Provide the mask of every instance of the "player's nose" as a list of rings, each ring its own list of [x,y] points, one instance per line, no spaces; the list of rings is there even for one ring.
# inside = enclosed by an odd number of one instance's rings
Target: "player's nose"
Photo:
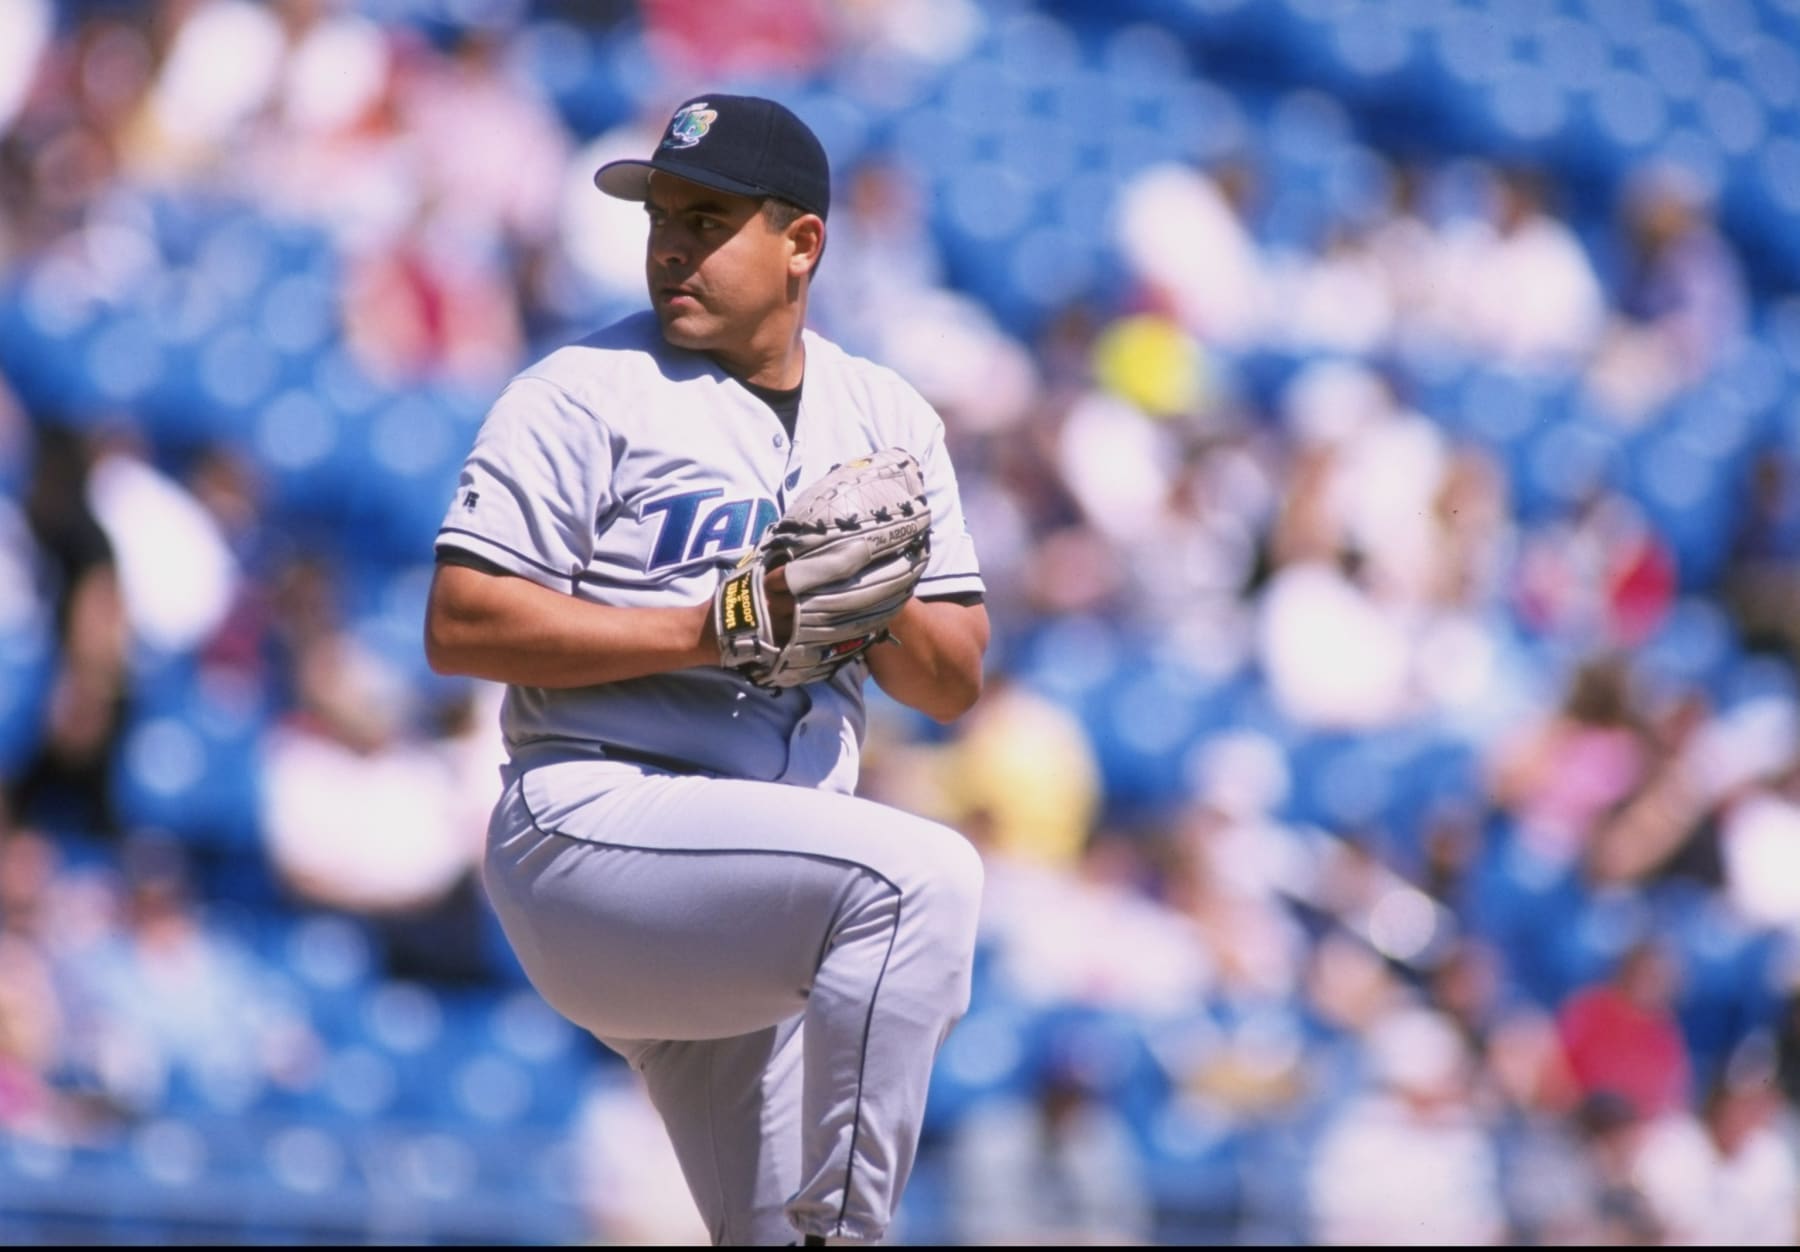
[[[653,231],[649,241],[650,256],[655,263],[665,269],[677,269],[684,266],[689,252],[677,232],[665,230]]]

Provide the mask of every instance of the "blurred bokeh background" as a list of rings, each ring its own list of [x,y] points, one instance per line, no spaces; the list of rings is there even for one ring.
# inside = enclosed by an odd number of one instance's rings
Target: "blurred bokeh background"
[[[641,303],[642,214],[593,192],[597,164],[648,150],[674,102],[707,88],[775,94],[821,133],[839,181],[814,325],[909,377],[945,416],[997,627],[986,700],[947,731],[876,697],[864,791],[965,830],[990,866],[974,1008],[940,1057],[919,1169],[896,1236],[913,1242],[1795,1242],[1800,1085],[1800,5],[1791,0],[732,0],[3,0],[0,37],[0,1241],[684,1241],[697,1228],[659,1130],[621,1064],[545,1009],[510,959],[473,874],[499,757],[493,688],[433,677],[418,643],[434,531],[483,410],[511,371]]]

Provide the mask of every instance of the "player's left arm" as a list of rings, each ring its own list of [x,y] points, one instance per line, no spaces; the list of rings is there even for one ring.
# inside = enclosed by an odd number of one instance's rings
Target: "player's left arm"
[[[957,478],[946,448],[943,422],[929,404],[907,385],[901,383],[901,401],[910,433],[903,441],[918,456],[933,517],[929,563],[913,597],[889,625],[895,641],[879,644],[864,653],[876,682],[887,695],[944,723],[966,712],[980,696],[990,629],[975,549],[964,517]]]
[[[907,602],[890,626],[894,641],[877,645],[866,653],[872,677],[888,696],[941,722],[950,722],[972,707],[982,692],[983,660],[990,634],[988,614],[982,603],[961,603],[954,599],[913,599]]]

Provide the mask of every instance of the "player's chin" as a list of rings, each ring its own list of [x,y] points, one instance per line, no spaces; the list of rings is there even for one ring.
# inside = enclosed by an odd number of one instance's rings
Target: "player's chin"
[[[659,304],[656,311],[665,340],[673,346],[691,350],[702,350],[710,347],[716,331],[713,320],[701,311],[673,308],[665,304]]]

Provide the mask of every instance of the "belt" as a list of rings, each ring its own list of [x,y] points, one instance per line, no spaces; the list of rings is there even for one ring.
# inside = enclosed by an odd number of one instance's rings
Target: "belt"
[[[672,774],[712,777],[723,777],[719,771],[699,766],[683,759],[598,741],[557,736],[543,736],[521,745],[513,755],[515,763],[524,768],[555,761],[604,760],[636,765]],[[568,750],[558,750],[559,745],[566,745]]]
[[[719,776],[716,771],[700,767],[690,762],[671,757],[621,747],[609,744],[597,744],[600,754],[606,759],[644,766],[676,774],[711,776]]]

